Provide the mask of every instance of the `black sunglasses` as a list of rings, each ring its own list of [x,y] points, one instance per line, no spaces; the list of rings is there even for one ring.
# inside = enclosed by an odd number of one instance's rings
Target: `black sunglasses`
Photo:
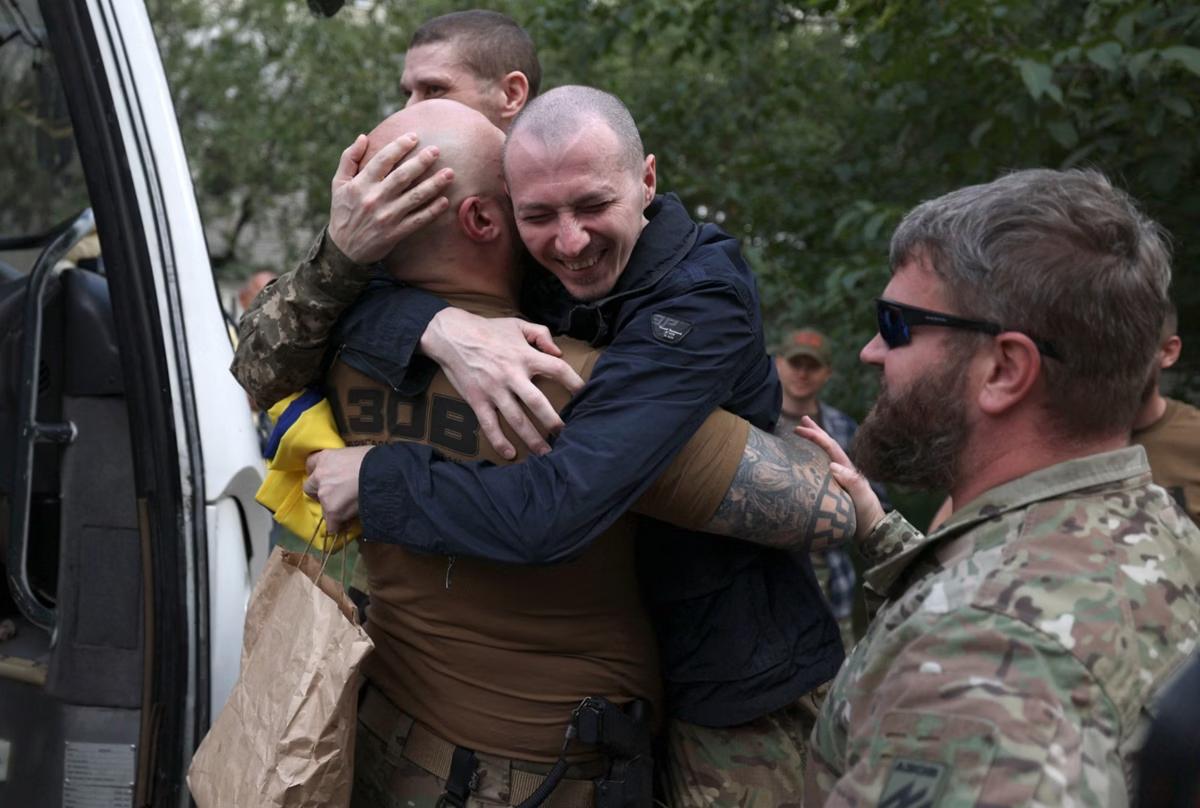
[[[911,343],[911,328],[920,324],[975,331],[993,335],[1006,331],[1020,331],[1006,328],[991,322],[967,319],[877,298],[875,302],[879,334],[890,348],[896,348]],[[1044,356],[1062,361],[1061,357],[1050,343],[1027,334]]]

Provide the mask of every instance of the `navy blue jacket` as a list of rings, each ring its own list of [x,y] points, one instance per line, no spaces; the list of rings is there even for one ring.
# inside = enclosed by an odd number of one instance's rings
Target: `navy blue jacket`
[[[780,391],[773,364],[766,355],[756,283],[733,238],[711,225],[695,225],[674,196],[658,197],[647,212],[649,222],[613,292],[602,300],[580,304],[562,303],[564,296],[551,294],[541,308],[553,327],[606,348],[587,384],[563,413],[566,425],[549,454],[509,466],[448,462],[427,446],[401,443],[376,447],[365,458],[360,481],[360,514],[365,536],[439,554],[477,556],[501,562],[548,563],[572,558],[628,508],[666,466],[712,410],[722,406],[768,432],[779,414]],[[786,553],[652,523],[639,543],[643,581],[661,643],[670,707],[676,717],[712,726],[738,725],[785,705],[835,674],[842,655],[837,630],[810,571]],[[366,337],[386,296],[367,298],[348,313],[337,331],[343,360],[387,379],[402,367],[380,368],[380,361],[396,344],[373,344]]]

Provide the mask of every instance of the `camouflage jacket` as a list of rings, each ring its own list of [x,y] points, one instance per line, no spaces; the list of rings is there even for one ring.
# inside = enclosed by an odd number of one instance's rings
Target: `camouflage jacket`
[[[1134,447],[1060,463],[997,487],[960,509],[935,533],[924,537],[894,512],[866,539],[867,585],[888,600],[834,681],[812,738],[806,785],[806,805],[988,806],[1126,805],[1132,785],[1131,766],[1150,700],[1194,648],[1200,629],[1200,533],[1162,489],[1152,485],[1143,449]]]
[[[291,272],[280,277],[262,290],[242,317],[238,329],[238,343],[230,370],[262,410],[320,377],[327,340],[339,316],[358,297],[372,277],[372,267],[360,266],[344,255],[323,230],[302,262]]]

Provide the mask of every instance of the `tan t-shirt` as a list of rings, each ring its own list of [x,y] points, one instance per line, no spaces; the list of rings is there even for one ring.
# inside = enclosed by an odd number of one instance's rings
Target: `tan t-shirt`
[[[550,762],[557,758],[569,716],[582,698],[600,694],[617,703],[644,698],[661,720],[661,687],[656,645],[639,593],[632,542],[637,518],[626,514],[576,559],[564,564],[525,567],[415,553],[398,545],[367,541],[360,544],[371,592],[367,629],[377,648],[366,664],[367,677],[398,706],[450,742],[480,751],[530,761]],[[328,375],[328,394],[344,438],[351,444],[408,440],[431,444],[453,459],[504,462],[479,432],[473,413],[440,372],[423,395],[408,399],[338,361]],[[720,410],[711,416],[637,506],[641,511],[692,528],[704,526],[720,504],[740,462],[749,427],[746,421]],[[558,339],[566,360],[586,380],[600,353],[575,340]],[[484,316],[519,316],[508,305],[490,298],[462,296],[450,303]],[[564,407],[570,395],[555,383],[537,382],[556,408]]]
[[[1154,483],[1166,489],[1191,517],[1200,526],[1200,409],[1181,401],[1167,399],[1166,410],[1160,419],[1146,428],[1133,433],[1131,442],[1143,446],[1147,454]]]

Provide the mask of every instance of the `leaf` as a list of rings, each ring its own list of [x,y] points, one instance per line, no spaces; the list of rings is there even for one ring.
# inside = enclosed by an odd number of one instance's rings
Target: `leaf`
[[[968,140],[973,148],[978,148],[983,138],[986,134],[994,125],[995,121],[993,118],[989,118],[974,127],[969,135]]]
[[[1057,143],[1067,149],[1072,149],[1078,144],[1079,138],[1075,127],[1071,121],[1066,120],[1048,122],[1046,128]]]
[[[1097,147],[1097,143],[1090,143],[1079,148],[1069,154],[1062,162],[1058,168],[1065,170],[1074,167],[1090,155]]]
[[[1188,46],[1173,46],[1160,51],[1160,56],[1165,60],[1178,63],[1194,74],[1200,76],[1200,49]]]
[[[1138,80],[1141,73],[1153,58],[1156,53],[1151,50],[1147,50],[1136,53],[1130,56],[1126,63],[1126,69],[1131,79],[1136,82]]]
[[[1019,69],[1021,77],[1033,99],[1038,100],[1044,95],[1048,95],[1061,104],[1062,100],[1061,90],[1053,83],[1053,69],[1047,64],[1027,59],[1019,59],[1014,62]]]
[[[1164,96],[1160,102],[1162,105],[1183,118],[1192,118],[1194,113],[1192,105],[1187,99],[1177,96]]]
[[[1145,120],[1143,124],[1146,134],[1153,138],[1157,138],[1161,134],[1165,116],[1163,107],[1159,106],[1154,108]]]
[[[863,229],[863,234],[866,241],[871,242],[875,241],[878,237],[880,232],[890,216],[890,211],[885,209],[876,212],[868,219]]]
[[[1122,17],[1116,24],[1113,29],[1114,34],[1127,48],[1132,45],[1134,24],[1135,24],[1136,12],[1132,12]]]
[[[1088,59],[1094,64],[1110,72],[1116,72],[1120,66],[1120,58],[1123,52],[1120,43],[1109,41],[1088,49],[1087,54]]]

